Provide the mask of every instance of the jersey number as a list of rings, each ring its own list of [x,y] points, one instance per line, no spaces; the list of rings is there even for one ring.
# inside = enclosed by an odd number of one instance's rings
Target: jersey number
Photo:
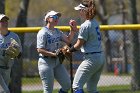
[[[101,41],[101,35],[99,31],[99,27],[94,28],[96,29],[98,40]]]
[[[54,43],[57,44],[55,46],[57,50],[59,47],[59,43],[58,42]]]

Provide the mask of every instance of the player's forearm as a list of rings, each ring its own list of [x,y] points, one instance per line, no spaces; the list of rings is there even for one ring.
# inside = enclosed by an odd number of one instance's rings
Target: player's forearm
[[[79,50],[81,47],[85,42],[84,40],[80,39],[78,39],[76,43],[74,43],[76,44],[72,46],[69,51],[72,52]]]
[[[73,39],[73,38],[75,34],[75,32],[74,31],[70,31],[69,35],[68,36],[68,37],[69,45]]]
[[[57,55],[55,53],[47,51],[48,50],[42,49],[37,49],[38,53],[40,53],[45,56],[50,56],[55,57]]]
[[[78,39],[74,46],[75,49],[80,49],[81,47],[85,42],[84,40],[80,39]]]

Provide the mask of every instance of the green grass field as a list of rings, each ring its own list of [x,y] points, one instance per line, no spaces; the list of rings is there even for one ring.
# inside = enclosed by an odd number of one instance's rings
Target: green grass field
[[[140,93],[140,91],[136,91],[134,92],[130,90],[130,85],[113,85],[115,86],[110,86],[98,87],[98,89],[100,92],[101,93]],[[25,85],[30,85],[28,86],[32,85],[41,84],[41,81],[39,77],[32,77],[30,78],[23,78],[22,80],[22,84]],[[39,90],[37,91],[24,91],[21,93],[43,93],[43,90]],[[57,93],[58,91],[59,90],[54,90],[53,93]],[[121,76],[128,76],[130,75],[126,75],[122,74]],[[109,75],[111,75],[112,77],[113,73],[110,74],[106,74]],[[87,89],[84,89],[85,93],[87,93],[86,90]]]
[[[100,87],[97,89],[101,92],[99,93],[140,93],[140,91],[136,91],[134,92],[130,90],[130,86],[128,85],[120,85],[116,86],[112,86],[104,87]],[[26,92],[28,91],[24,91],[21,93],[43,93],[43,91],[41,90],[39,91],[32,91]],[[54,90],[53,93],[58,93],[58,90]],[[84,92],[85,90],[85,93],[87,93],[85,88]],[[69,93],[70,93],[70,92],[69,91]]]

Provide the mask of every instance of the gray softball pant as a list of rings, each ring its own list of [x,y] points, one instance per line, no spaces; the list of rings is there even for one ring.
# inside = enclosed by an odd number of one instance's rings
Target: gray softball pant
[[[1,91],[0,89],[0,93],[10,93],[10,91],[8,87],[10,79],[11,68],[7,69],[4,69],[0,68],[0,85],[2,89]]]
[[[71,83],[69,75],[63,64],[60,64],[59,60],[57,59],[59,58],[53,58],[49,57],[47,58],[39,58],[38,62],[38,66],[40,77],[42,81],[44,92],[45,93],[52,93],[53,89],[54,82],[54,78],[56,79],[61,86],[63,91],[67,92],[70,88]]]
[[[73,89],[76,90],[83,89],[84,84],[87,83],[87,89],[88,93],[93,93],[97,92],[97,84],[99,80],[103,67],[105,60],[104,54],[102,53],[97,53],[93,54],[84,54],[84,59],[83,61],[78,68],[75,75],[73,83]]]

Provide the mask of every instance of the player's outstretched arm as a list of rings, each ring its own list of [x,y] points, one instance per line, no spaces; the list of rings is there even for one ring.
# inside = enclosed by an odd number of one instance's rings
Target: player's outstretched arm
[[[69,23],[70,27],[70,31],[68,36],[66,35],[64,35],[64,40],[67,45],[70,45],[72,40],[73,40],[73,38],[78,29],[77,26],[77,24],[75,20],[70,20]]]

